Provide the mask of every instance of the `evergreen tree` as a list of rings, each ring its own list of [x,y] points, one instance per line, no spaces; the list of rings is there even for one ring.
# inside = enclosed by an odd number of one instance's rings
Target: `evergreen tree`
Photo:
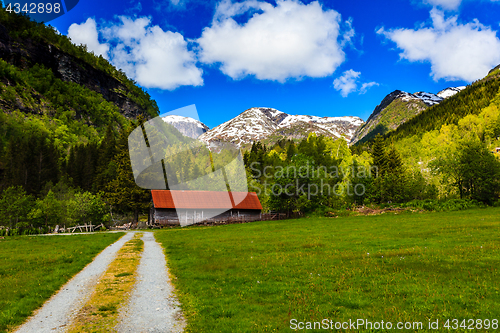
[[[150,206],[151,194],[149,190],[143,189],[136,185],[132,169],[128,147],[128,136],[131,132],[126,129],[122,130],[116,147],[117,153],[112,161],[116,166],[116,176],[106,187],[105,198],[107,202],[121,211],[126,212],[131,210],[134,214],[135,221],[138,221],[139,213],[147,211]]]
[[[293,156],[295,156],[296,153],[297,155],[297,150],[294,142],[292,140],[289,145],[287,151],[287,160],[290,161],[292,160]]]
[[[12,137],[7,146],[6,176],[5,181],[8,186],[22,186],[28,194],[38,195],[45,183],[50,181],[56,184],[59,178],[59,154],[51,138],[46,133],[31,133],[24,137]]]
[[[386,154],[385,143],[381,135],[376,135],[372,148],[372,153],[371,153],[373,160],[373,164],[377,169],[375,177],[377,178],[384,175],[387,170],[387,156]]]
[[[406,178],[405,171],[403,167],[403,163],[399,154],[393,146],[387,153],[386,169],[384,175],[382,176],[384,179],[383,183],[385,195],[385,199],[392,202],[402,202],[406,201],[407,197],[406,192]]]

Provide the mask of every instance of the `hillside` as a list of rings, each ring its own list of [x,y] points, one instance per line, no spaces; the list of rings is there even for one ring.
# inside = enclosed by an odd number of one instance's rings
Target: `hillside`
[[[415,135],[422,135],[427,132],[440,129],[443,125],[452,124],[458,124],[458,121],[469,115],[478,115],[484,108],[488,106],[498,93],[500,86],[500,71],[494,70],[484,78],[475,82],[462,91],[446,99],[439,104],[427,109],[400,126],[394,131],[387,133],[386,138],[395,141]]]
[[[126,139],[131,129],[137,125],[136,119],[151,119],[159,114],[158,106],[146,92],[103,58],[88,52],[84,46],[76,46],[65,36],[58,34],[52,27],[31,21],[27,17],[0,10],[0,115],[0,192],[11,186],[21,186],[27,194],[44,197],[52,186],[63,181],[63,186],[97,193],[101,191],[113,192],[109,185],[121,175],[133,184],[133,178],[127,165]],[[136,207],[141,201],[136,192]],[[111,195],[107,202],[113,202]],[[129,188],[129,193],[135,192]]]
[[[381,103],[377,106],[364,125],[358,128],[351,141],[352,144],[369,140],[376,136],[378,134],[384,134],[395,129],[403,123],[424,110],[428,107],[422,100],[408,93],[397,90],[385,97]]]
[[[57,115],[58,108],[62,107],[68,111],[73,111],[76,119],[87,118],[89,124],[101,125],[96,111],[99,107],[98,103],[103,101],[111,103],[106,105],[116,107],[116,111],[131,120],[140,115],[149,118],[158,115],[158,107],[148,94],[138,87],[120,71],[103,58],[87,52],[85,46],[74,46],[66,36],[58,34],[53,28],[31,21],[23,16],[8,13],[2,10],[0,14],[0,37],[1,81],[2,87],[1,105],[4,112],[19,110],[25,113]],[[80,100],[72,102],[71,93],[80,95],[85,94],[103,100],[92,103],[86,101],[83,105],[79,105]],[[59,101],[57,95],[63,95],[67,98],[63,102]],[[69,86],[65,91],[63,86]]]
[[[351,141],[351,144],[354,144],[368,141],[372,139],[378,134],[385,134],[396,129],[401,125],[430,107],[438,105],[448,98],[465,89],[465,87],[449,87],[435,94],[426,92],[417,92],[413,94],[397,90],[386,96],[382,101],[374,110],[364,125],[358,128]]]

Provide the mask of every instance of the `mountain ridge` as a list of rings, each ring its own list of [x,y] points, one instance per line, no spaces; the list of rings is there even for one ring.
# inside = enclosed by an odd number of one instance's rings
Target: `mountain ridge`
[[[237,116],[202,134],[199,138],[202,142],[209,143],[213,141],[222,141],[231,142],[239,146],[243,146],[252,142],[265,140],[270,138],[299,139],[306,137],[309,133],[313,132],[332,137],[339,138],[343,136],[349,140],[354,133],[357,127],[364,123],[361,118],[352,116],[338,117],[323,117],[304,115],[291,115],[273,108],[263,107],[254,107],[246,110]]]
[[[412,94],[400,90],[396,90],[387,95],[374,110],[365,123],[361,118],[352,116],[336,117],[322,117],[306,115],[293,115],[268,107],[253,107],[244,111],[237,116],[211,129],[196,119],[180,117],[174,121],[167,121],[176,127],[183,134],[192,138],[197,138],[208,145],[213,141],[231,142],[239,146],[244,146],[256,141],[268,141],[272,143],[281,139],[299,140],[305,137],[310,133],[338,138],[343,137],[352,144],[372,138],[376,134],[382,134],[395,129],[406,121],[417,115],[424,110],[437,104],[466,88],[464,87],[449,87],[435,94],[421,91]]]
[[[209,130],[209,127],[200,121],[190,117],[179,116],[175,115],[169,115],[161,118],[163,121],[172,125],[183,135],[191,138],[196,139],[205,132]]]
[[[401,125],[410,119],[416,116],[425,110],[439,104],[450,97],[467,88],[462,86],[460,87],[450,87],[442,90],[436,94],[420,91],[413,94],[399,90],[396,90],[385,96],[381,103],[377,105],[372,113],[364,124],[358,128],[352,137],[351,144],[355,144],[359,142],[370,140],[377,134],[383,134],[396,129]]]

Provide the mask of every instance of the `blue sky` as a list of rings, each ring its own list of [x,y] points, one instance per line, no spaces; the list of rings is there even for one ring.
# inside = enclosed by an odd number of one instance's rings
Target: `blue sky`
[[[489,70],[500,63],[500,0],[398,0],[372,1],[358,0],[310,1],[286,0],[265,2],[256,0],[236,1],[164,0],[140,1],[110,1],[80,0],[74,9],[49,23],[77,43],[85,43],[95,54],[101,54],[143,86],[157,102],[162,113],[196,103],[200,119],[211,128],[236,116],[250,107],[272,107],[290,114],[305,114],[319,116],[358,116],[366,120],[378,103],[389,93],[397,89],[409,92],[425,91],[435,93],[447,87],[465,85],[485,76]]]

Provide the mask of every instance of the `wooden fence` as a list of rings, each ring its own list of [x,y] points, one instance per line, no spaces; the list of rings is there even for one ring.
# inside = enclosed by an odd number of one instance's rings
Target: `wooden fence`
[[[102,223],[98,225],[87,224],[76,226],[67,228],[61,232],[63,232],[70,231],[68,232],[74,233],[76,229],[79,229],[80,232],[92,232],[98,230],[100,230],[98,229],[105,226]],[[58,230],[54,231],[56,232],[56,233],[61,231]]]

